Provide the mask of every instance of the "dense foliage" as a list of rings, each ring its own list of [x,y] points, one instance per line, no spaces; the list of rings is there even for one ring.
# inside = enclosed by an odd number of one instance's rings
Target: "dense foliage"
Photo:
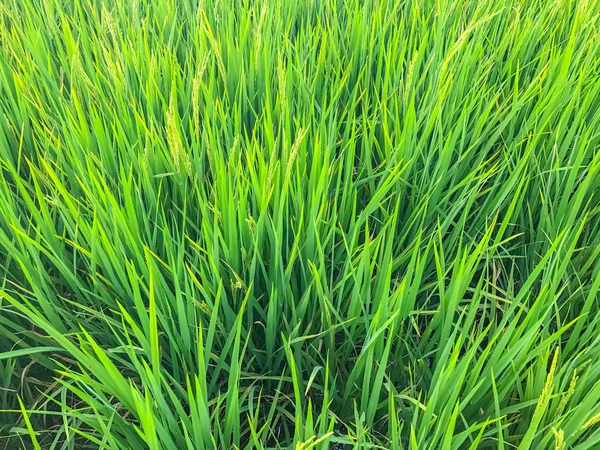
[[[291,446],[299,450],[336,448],[581,450],[600,448],[600,3],[595,0],[233,0],[1,0],[0,13],[0,449],[256,449]]]

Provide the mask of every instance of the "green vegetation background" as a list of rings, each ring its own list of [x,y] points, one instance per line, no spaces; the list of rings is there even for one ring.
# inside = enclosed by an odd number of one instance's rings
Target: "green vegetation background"
[[[2,0],[0,8],[0,449],[246,449],[290,446],[299,450],[328,448],[584,450],[600,448],[600,20],[597,0],[326,0],[322,1]]]

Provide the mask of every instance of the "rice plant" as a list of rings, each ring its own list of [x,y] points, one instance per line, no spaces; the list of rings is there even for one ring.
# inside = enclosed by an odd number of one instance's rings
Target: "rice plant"
[[[396,450],[521,449],[599,449],[600,437],[600,2],[593,0],[87,0],[1,0],[0,9],[0,448],[41,450],[126,449],[172,450],[292,448],[302,450],[390,448]]]

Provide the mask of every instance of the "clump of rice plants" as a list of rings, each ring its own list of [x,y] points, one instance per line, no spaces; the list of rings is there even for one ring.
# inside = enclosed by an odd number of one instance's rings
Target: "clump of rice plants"
[[[600,442],[600,2],[592,0],[306,0],[277,2],[260,0],[2,0],[0,10],[0,449],[76,450],[85,449],[367,449],[598,449]]]

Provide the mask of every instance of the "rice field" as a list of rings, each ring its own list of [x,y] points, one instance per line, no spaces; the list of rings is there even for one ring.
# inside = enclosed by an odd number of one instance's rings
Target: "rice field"
[[[422,450],[594,450],[600,446],[600,2],[595,0],[18,0],[0,0],[0,449],[68,450],[365,449]]]

